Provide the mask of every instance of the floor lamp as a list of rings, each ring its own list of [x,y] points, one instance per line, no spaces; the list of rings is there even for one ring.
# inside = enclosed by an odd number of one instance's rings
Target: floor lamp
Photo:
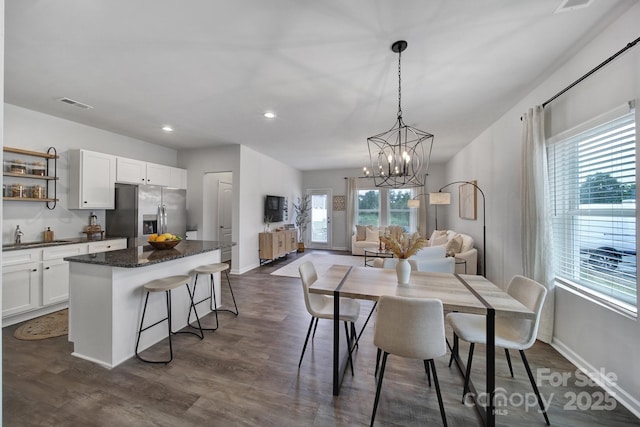
[[[436,228],[437,230],[437,205],[442,204],[451,204],[451,193],[443,193],[442,190],[454,184],[469,184],[476,188],[482,196],[483,200],[483,267],[482,265],[483,276],[486,277],[487,264],[486,263],[486,254],[487,250],[486,245],[486,201],[484,193],[481,188],[477,186],[474,182],[466,181],[456,181],[447,184],[442,187],[436,193],[429,193],[430,204],[436,205],[435,210],[436,208],[435,214]]]

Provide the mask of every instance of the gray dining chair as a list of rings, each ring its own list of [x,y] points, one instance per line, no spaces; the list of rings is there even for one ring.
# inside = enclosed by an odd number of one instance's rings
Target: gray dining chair
[[[430,371],[432,373],[443,423],[447,427],[447,421],[439,385],[434,359],[446,355],[446,342],[444,324],[443,306],[441,300],[422,298],[411,298],[396,296],[381,296],[378,302],[378,310],[374,335],[374,345],[378,348],[376,364],[376,371],[378,378],[375,400],[370,424],[373,426],[379,401],[388,355],[391,354],[406,358],[422,360],[430,384]],[[381,369],[378,374],[378,365],[381,352],[383,353]]]
[[[509,295],[520,302],[535,314],[534,319],[502,318],[496,318],[495,329],[495,346],[504,348],[511,375],[513,378],[513,371],[509,353],[509,349],[518,350],[546,422],[549,426],[549,420],[525,354],[525,350],[529,349],[535,342],[539,325],[540,315],[547,291],[544,286],[533,280],[516,274],[512,279],[507,289]],[[458,348],[456,342],[460,339],[470,343],[463,393],[463,401],[466,394],[469,390],[469,383],[474,347],[476,343],[486,345],[486,317],[482,315],[455,312],[447,314],[447,319],[453,328],[454,336],[454,348]],[[451,365],[453,354],[448,364]]]
[[[304,298],[306,308],[311,316],[311,319],[300,358],[298,367],[300,368],[312,329],[314,338],[319,319],[334,319],[334,296],[310,293],[309,288],[317,279],[317,273],[313,263],[308,261],[299,266],[299,272],[301,279]],[[359,317],[360,311],[360,305],[356,300],[348,298],[340,298],[340,311],[339,320],[344,322],[349,352],[349,359],[351,366],[351,370],[353,375],[353,364],[351,358],[351,347],[350,343],[355,339],[356,335],[355,323]]]

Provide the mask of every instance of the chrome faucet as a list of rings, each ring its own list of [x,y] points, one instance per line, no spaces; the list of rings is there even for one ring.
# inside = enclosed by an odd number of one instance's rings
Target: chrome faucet
[[[19,225],[17,225],[15,233],[15,244],[21,244],[21,239],[24,234],[20,229]]]

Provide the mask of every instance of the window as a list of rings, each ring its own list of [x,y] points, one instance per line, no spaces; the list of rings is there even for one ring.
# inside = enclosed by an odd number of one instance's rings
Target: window
[[[389,203],[389,218],[388,225],[393,225],[402,226],[405,231],[415,230],[415,225],[413,228],[411,221],[412,212],[409,208],[407,202],[412,198],[412,191],[409,189],[390,189],[388,193]]]
[[[358,209],[356,223],[360,225],[386,226],[391,225],[398,225],[404,227],[405,231],[412,232],[416,230],[417,214],[415,210],[409,209],[408,202],[413,196],[413,191],[410,189],[396,189],[378,188],[376,189],[362,189],[358,190],[358,201],[357,205]]]
[[[557,280],[585,291],[601,299],[635,312],[637,299],[636,276],[636,164],[635,111],[626,114],[582,132],[555,142],[548,143],[547,149]]]
[[[380,224],[380,190],[358,190],[358,205],[357,224],[362,225],[372,225],[378,227]]]

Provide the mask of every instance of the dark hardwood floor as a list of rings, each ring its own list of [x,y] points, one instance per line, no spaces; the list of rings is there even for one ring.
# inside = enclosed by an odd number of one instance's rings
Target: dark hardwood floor
[[[220,330],[207,333],[203,341],[191,335],[174,335],[174,361],[167,366],[146,364],[134,358],[111,370],[71,356],[72,346],[66,336],[39,341],[19,341],[12,336],[18,325],[3,328],[3,422],[5,426],[351,426],[369,424],[376,384],[374,376],[376,350],[372,343],[373,323],[369,325],[355,354],[355,376],[346,375],[339,397],[333,397],[331,381],[332,333],[331,321],[321,320],[314,341],[308,347],[300,370],[297,365],[310,317],[305,308],[299,279],[269,275],[272,271],[304,255],[300,254],[239,276],[230,276],[241,315],[222,314]],[[535,376],[546,368],[569,377],[566,385],[551,386],[548,381],[540,381],[540,391],[546,400],[550,400],[549,417],[553,426],[617,426],[640,425],[639,420],[619,404],[602,401],[595,407],[604,392],[597,387],[576,387],[576,368],[549,346],[539,342],[526,353]],[[401,426],[442,425],[435,390],[428,387],[422,362],[390,356],[375,425]],[[544,420],[538,409],[524,368],[518,355],[512,355],[515,378],[509,376],[504,354],[501,350],[497,362],[497,387],[502,388],[510,404],[501,407],[496,424],[504,426],[544,426]],[[461,403],[462,380],[456,368],[448,368],[448,355],[436,361],[449,426],[479,425],[475,410]],[[483,347],[477,347],[472,376],[479,385],[483,380]],[[144,353],[150,357],[164,350],[164,341]],[[371,307],[369,302],[362,302],[363,320]],[[591,409],[577,409],[587,401]],[[223,301],[228,302],[230,296],[224,292]],[[572,396],[582,396],[578,403]],[[211,323],[210,315],[203,321]]]

